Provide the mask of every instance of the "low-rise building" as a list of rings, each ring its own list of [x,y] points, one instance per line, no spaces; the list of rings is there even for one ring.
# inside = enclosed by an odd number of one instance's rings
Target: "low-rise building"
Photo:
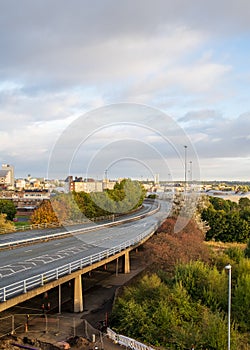
[[[14,167],[8,164],[2,164],[2,168],[0,171],[0,183],[1,187],[7,188],[11,188],[14,189]]]
[[[80,177],[75,177],[75,179],[74,180],[73,176],[68,176],[65,181],[65,187],[64,187],[66,192],[74,192],[72,191],[79,192],[84,192],[88,193],[95,192],[101,192],[106,189],[113,189],[115,184],[116,184],[116,181],[111,181],[107,179],[103,180],[98,180],[100,181],[91,178],[85,179],[84,180]]]

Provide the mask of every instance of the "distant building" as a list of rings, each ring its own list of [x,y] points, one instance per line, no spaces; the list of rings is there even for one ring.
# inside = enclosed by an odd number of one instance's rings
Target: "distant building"
[[[160,181],[159,180],[159,174],[155,174],[154,179],[154,183],[155,185],[159,185]]]
[[[106,179],[102,181],[103,185],[103,190],[108,190],[106,189],[110,190],[114,189],[114,187],[116,183],[116,181],[111,181],[107,179]]]
[[[15,186],[17,190],[21,190],[25,189],[26,185],[26,180],[24,179],[17,179],[15,183]]]
[[[73,178],[73,176],[68,176],[65,181],[65,185],[64,187],[66,192],[73,192],[71,191],[80,192],[84,192],[88,193],[95,192],[101,192],[106,189],[113,189],[116,182],[111,182],[107,179],[103,180],[104,181],[99,181],[92,178],[87,178],[83,180],[82,177],[77,177]]]
[[[8,164],[2,164],[2,169],[0,172],[0,184],[6,186],[6,187],[10,187],[14,188],[14,182],[15,184],[14,175],[14,167]]]
[[[6,170],[0,170],[0,183],[1,187],[6,187],[6,184],[8,180],[7,179],[8,175],[8,171]]]

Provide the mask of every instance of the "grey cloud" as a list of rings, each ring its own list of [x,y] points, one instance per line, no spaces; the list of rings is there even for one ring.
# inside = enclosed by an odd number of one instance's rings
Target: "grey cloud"
[[[221,34],[228,35],[228,31],[235,33],[241,30],[249,29],[248,15],[250,8],[250,3],[246,1],[219,1],[202,2],[198,1],[187,2],[183,0],[174,2],[161,0],[155,1],[143,0],[118,2],[114,0],[94,1],[83,1],[47,0],[39,1],[25,0],[21,2],[17,0],[11,0],[0,4],[0,46],[1,52],[0,69],[1,77],[7,79],[11,76],[14,79],[28,80],[30,85],[32,79],[49,88],[53,88],[54,80],[65,84],[82,83],[92,79],[95,74],[96,67],[103,64],[103,70],[97,70],[97,74],[102,75],[106,78],[105,70],[109,71],[109,67],[116,65],[118,70],[123,71],[126,57],[123,61],[124,53],[133,55],[134,51],[129,49],[129,37],[135,42],[156,37],[168,28],[186,27],[203,32],[216,32],[217,36]],[[117,52],[111,49],[107,50],[109,46],[116,48]],[[132,56],[128,59],[132,68]],[[118,65],[120,59],[123,65]],[[111,56],[106,56],[106,52]],[[123,49],[119,46],[124,45]]]
[[[98,1],[86,0],[9,0],[0,2],[0,81],[13,82],[19,87],[10,89],[3,88],[0,95],[1,121],[1,130],[23,129],[12,140],[13,132],[9,133],[8,139],[22,152],[19,138],[25,136],[32,140],[37,121],[57,120],[59,122],[78,110],[90,108],[110,102],[140,98],[143,103],[154,102],[156,106],[170,104],[174,111],[179,107],[186,111],[189,106],[206,106],[210,91],[217,97],[217,91],[224,88],[222,82],[224,75],[228,76],[231,66],[219,56],[208,58],[208,65],[200,64],[201,69],[192,71],[192,67],[198,67],[198,61],[202,53],[202,42],[219,38],[229,40],[243,34],[249,34],[250,24],[249,20],[250,4],[249,0],[215,1],[203,2],[199,0],[188,1],[184,0],[129,0],[125,1],[109,0]],[[216,156],[226,157],[249,156],[249,115],[242,115],[235,121],[226,120],[223,115],[215,110],[203,110],[185,114],[179,121],[185,128],[201,157]],[[22,167],[20,160],[9,152],[7,162],[14,162]],[[26,158],[34,168],[39,167],[34,159],[27,154]],[[51,145],[52,129],[50,134],[42,133],[41,139],[47,137]],[[40,169],[44,167],[45,159],[44,153],[41,157]],[[172,35],[175,30],[180,30],[180,37]],[[43,148],[44,143],[33,148]],[[203,88],[204,96],[198,95]],[[97,96],[98,103],[94,100],[93,95]],[[181,139],[176,142],[182,145]]]
[[[250,157],[250,113],[245,114],[241,115],[237,118],[229,120],[224,118],[218,114],[215,118],[208,119],[206,123],[198,124],[186,127],[185,129],[188,133],[200,158],[213,157],[239,158]],[[199,133],[200,137],[197,137]]]
[[[220,112],[219,114],[218,111],[212,110],[199,110],[197,111],[190,111],[187,113],[182,117],[178,119],[179,122],[183,122],[185,123],[192,122],[196,123],[199,121],[205,121],[209,120],[209,121],[218,119],[218,117],[221,118]]]

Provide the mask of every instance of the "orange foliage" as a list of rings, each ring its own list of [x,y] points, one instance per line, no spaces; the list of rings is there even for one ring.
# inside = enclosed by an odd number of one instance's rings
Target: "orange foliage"
[[[190,220],[186,227],[177,233],[174,233],[174,227],[176,219],[171,217],[166,219],[157,232],[144,246],[145,252],[145,257],[153,266],[170,272],[174,270],[176,263],[186,263],[192,260],[196,260],[209,261],[209,257],[210,253],[208,248],[204,243],[204,234],[202,233],[193,219]]]
[[[45,200],[47,201],[43,201],[40,207],[34,211],[33,215],[31,217],[31,223],[34,224],[50,223],[57,224],[59,223],[59,221],[57,217],[49,200]]]

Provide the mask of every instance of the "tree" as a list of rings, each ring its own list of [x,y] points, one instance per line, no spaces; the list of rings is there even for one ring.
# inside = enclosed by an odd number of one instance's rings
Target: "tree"
[[[244,252],[241,248],[237,246],[232,246],[234,247],[230,247],[224,251],[225,255],[226,253],[230,258],[231,259],[238,263],[244,258]]]
[[[39,208],[36,209],[33,213],[31,217],[31,223],[34,224],[45,224],[43,223],[52,224],[59,224],[59,220],[54,211],[50,201],[48,200],[44,200],[46,201],[43,201]]]
[[[235,274],[237,275],[237,279],[235,289],[233,293],[232,302],[232,314],[234,318],[240,326],[243,331],[250,331],[250,259],[241,259],[236,269]]]
[[[210,197],[210,202],[215,210],[223,210],[225,212],[229,212],[231,208],[230,203],[232,201],[221,199],[223,198],[214,197]]]
[[[7,220],[8,220],[12,221],[14,218],[17,211],[15,206],[13,202],[11,200],[5,199],[1,199],[0,202],[0,213],[6,214],[7,216],[6,215]]]
[[[246,242],[249,236],[249,232],[250,228],[248,222],[240,217],[240,215],[238,212],[229,213],[226,215],[227,225],[227,231],[225,236],[221,237],[221,241],[226,242]]]
[[[244,210],[246,208],[250,208],[250,199],[247,197],[243,197],[239,199],[239,206],[241,210]]]
[[[221,313],[217,310],[213,312],[199,302],[194,302],[190,295],[184,286],[184,280],[167,284],[160,280],[156,274],[142,276],[141,279],[131,286],[125,288],[122,295],[118,298],[114,306],[111,317],[111,327],[118,332],[126,335],[148,344],[169,349],[174,349],[179,350],[190,349],[193,343],[198,348],[204,348],[220,350],[225,350],[227,343],[227,323],[223,313]],[[232,326],[231,335],[231,348],[235,350],[241,347],[239,336]]]
[[[204,243],[204,235],[192,218],[183,230],[177,233],[174,232],[174,228],[176,219],[171,217],[166,219],[153,237],[145,243],[144,248],[145,251],[144,256],[148,264],[152,264],[153,266],[171,273],[174,271],[175,267],[178,262],[187,263],[191,260],[197,260],[201,259],[205,261],[209,261],[209,249]]]
[[[95,218],[112,214],[124,214],[129,212],[141,206],[144,199],[146,191],[145,190],[138,181],[133,181],[129,179],[125,179],[115,185],[113,190],[106,190],[103,192],[94,192],[90,193],[80,192],[73,194],[75,202],[76,202],[80,211],[89,218]]]
[[[7,220],[7,215],[5,214],[0,213],[0,234],[10,232],[14,230],[14,225],[11,221]]]
[[[69,221],[75,221],[83,219],[83,215],[78,206],[77,202],[76,202],[73,194],[72,193],[64,194],[61,193],[52,198],[51,203],[56,215],[61,223],[65,223]]]
[[[247,246],[244,252],[245,253],[245,257],[248,258],[250,258],[250,239],[248,239]]]
[[[211,240],[213,239],[217,241],[222,240],[221,237],[223,237],[227,231],[227,227],[226,214],[224,210],[220,210],[216,211],[213,207],[209,207],[202,212],[201,216],[202,220],[203,220],[208,223],[209,227],[210,227],[206,234],[206,240]]]
[[[250,223],[250,207],[247,207],[243,208],[240,212],[240,217],[247,222],[248,222],[249,225]]]
[[[225,242],[246,242],[250,234],[250,225],[248,220],[250,219],[250,207],[248,207],[249,202],[247,198],[241,198],[240,205],[233,205],[233,202],[224,200],[220,198],[212,197],[211,196],[210,201],[211,205],[202,211],[201,216],[202,220],[208,224],[210,228],[206,234],[206,240],[213,240]]]

